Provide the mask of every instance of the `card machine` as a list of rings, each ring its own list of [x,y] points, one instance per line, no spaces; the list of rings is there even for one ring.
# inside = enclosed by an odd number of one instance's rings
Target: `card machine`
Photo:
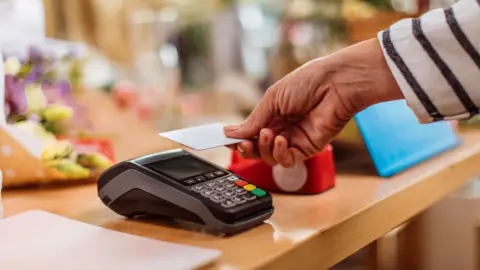
[[[177,149],[145,156],[121,162],[111,167],[102,174],[98,181],[98,196],[106,206],[115,212],[128,218],[146,215],[158,215],[202,224],[224,234],[234,234],[259,225],[273,214],[274,209],[271,194],[251,184],[246,180],[221,167],[209,162],[181,149]]]

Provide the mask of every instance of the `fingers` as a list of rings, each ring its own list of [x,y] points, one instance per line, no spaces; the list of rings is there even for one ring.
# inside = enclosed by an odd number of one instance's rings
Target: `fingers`
[[[286,139],[282,136],[277,136],[275,139],[274,143],[273,156],[276,161],[282,166],[287,168],[292,166],[294,162],[293,159],[288,150],[288,143]]]
[[[305,161],[307,157],[297,148],[288,146],[288,142],[285,137],[280,135],[275,138],[274,143],[273,156],[276,162],[283,167],[288,168]]]
[[[236,148],[242,157],[249,159],[256,159],[260,157],[259,155],[257,146],[255,142],[250,141],[246,141],[238,144],[237,144]]]
[[[233,151],[236,150],[237,150],[237,144],[230,144],[232,145],[228,145],[224,146],[226,147]]]
[[[307,159],[315,155],[322,150],[321,148],[325,139],[326,133],[315,129],[309,121],[301,121],[295,129],[292,130],[292,134],[290,144],[290,146],[295,148],[299,150]]]
[[[267,127],[269,123],[274,117],[273,113],[273,109],[276,105],[274,104],[275,100],[273,96],[272,91],[267,91],[265,95],[260,102],[245,121],[239,125],[232,125],[224,127],[224,132],[225,136],[232,138],[239,138],[250,139],[256,137],[259,133],[262,128]]]
[[[261,158],[264,162],[272,166],[279,164],[283,167],[288,168],[304,161],[308,158],[303,152],[296,147],[289,147],[287,139],[281,135],[276,136],[270,129],[262,129],[259,138],[258,142],[247,141],[235,145],[229,146],[230,149],[238,151],[242,157],[249,159],[257,159]]]
[[[258,144],[259,154],[262,159],[268,164],[273,166],[277,163],[273,156],[273,150],[275,134],[270,130],[268,129],[261,129]]]
[[[232,150],[237,150],[245,158],[260,158],[264,160],[268,164],[273,166],[277,163],[273,157],[272,153],[273,149],[273,143],[275,135],[271,130],[267,129],[262,129],[259,137],[257,142],[252,141],[248,141],[244,142],[234,145],[228,146]]]

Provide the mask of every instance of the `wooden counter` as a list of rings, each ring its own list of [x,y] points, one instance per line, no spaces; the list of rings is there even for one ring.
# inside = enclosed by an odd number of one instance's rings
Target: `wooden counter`
[[[355,162],[356,166],[347,166],[350,172],[340,168],[335,188],[321,195],[301,196],[275,195],[274,200],[276,211],[272,218],[264,225],[230,238],[225,238],[191,230],[166,221],[156,222],[163,226],[125,220],[104,207],[96,195],[96,185],[88,185],[37,190],[9,191],[3,192],[5,216],[32,209],[41,209],[85,222],[128,233],[162,240],[220,249],[224,253],[222,259],[211,269],[325,269],[337,263],[422,211],[447,194],[464,184],[471,176],[480,172],[480,131],[471,131],[464,134],[464,144],[454,151],[442,155],[391,179],[380,179],[369,172],[368,166]],[[354,171],[354,167],[362,167],[362,170]]]

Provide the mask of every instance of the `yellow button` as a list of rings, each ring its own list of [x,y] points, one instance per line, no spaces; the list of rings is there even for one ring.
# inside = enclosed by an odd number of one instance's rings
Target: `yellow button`
[[[251,191],[255,189],[257,187],[251,184],[246,184],[248,185],[243,186],[244,189],[248,191]]]

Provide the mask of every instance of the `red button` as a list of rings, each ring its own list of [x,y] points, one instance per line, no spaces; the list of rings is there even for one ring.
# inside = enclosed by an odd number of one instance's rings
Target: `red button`
[[[242,187],[248,184],[249,183],[243,180],[238,180],[234,182],[236,185]]]

